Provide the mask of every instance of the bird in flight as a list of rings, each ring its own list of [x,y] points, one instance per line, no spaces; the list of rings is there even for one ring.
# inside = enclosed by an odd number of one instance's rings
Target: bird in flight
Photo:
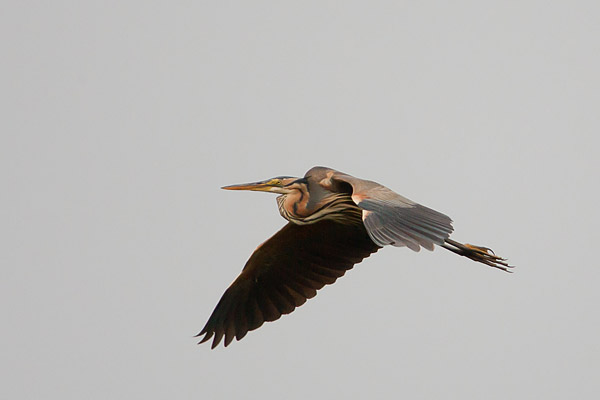
[[[301,178],[283,176],[257,182],[222,187],[228,190],[248,190],[278,193],[277,202],[280,214],[289,222],[253,252],[240,274],[224,293],[206,324],[197,337],[204,335],[200,343],[213,339],[211,348],[216,348],[223,338],[225,347],[235,338],[240,341],[249,331],[259,328],[264,322],[277,320],[284,314],[288,314],[314,296],[323,286],[333,283],[356,264],[386,245],[405,247],[417,252],[422,247],[431,251],[437,245],[472,260],[509,272],[512,267],[486,247],[460,243],[449,238],[453,230],[452,221],[448,216],[414,202],[373,181],[365,180],[325,167],[313,167]]]

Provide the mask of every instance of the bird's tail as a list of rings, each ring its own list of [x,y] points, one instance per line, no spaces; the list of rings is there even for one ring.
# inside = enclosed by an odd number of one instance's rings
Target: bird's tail
[[[496,256],[492,250],[486,247],[476,246],[468,244],[464,244],[450,239],[445,239],[445,243],[441,246],[459,255],[464,256],[470,259],[507,272],[513,272],[509,269],[514,268],[508,264],[506,259]]]

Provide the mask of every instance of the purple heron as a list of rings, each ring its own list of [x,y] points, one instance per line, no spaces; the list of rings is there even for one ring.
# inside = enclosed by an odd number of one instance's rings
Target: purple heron
[[[224,293],[205,326],[197,336],[205,335],[199,343],[205,342],[213,337],[212,348],[216,347],[224,337],[224,345],[228,346],[234,337],[240,341],[249,331],[259,328],[264,322],[277,320],[284,314],[288,314],[314,296],[323,286],[333,283],[355,265],[385,245],[405,247],[417,252],[422,247],[430,251],[437,245],[475,261],[509,272],[507,261],[495,255],[489,248],[460,243],[448,238],[453,230],[452,221],[448,216],[414,202],[373,181],[363,180],[329,168],[313,166],[303,178],[289,177],[278,177],[259,182],[227,186],[222,189],[262,191],[278,193],[277,202],[280,214],[289,222],[253,252],[240,274]]]

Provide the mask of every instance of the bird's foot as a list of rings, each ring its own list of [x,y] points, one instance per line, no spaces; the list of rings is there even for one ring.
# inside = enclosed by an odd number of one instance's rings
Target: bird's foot
[[[468,244],[463,244],[446,238],[446,243],[442,246],[458,254],[466,257],[470,259],[507,272],[513,272],[509,270],[515,267],[508,264],[506,259],[496,255],[490,248]]]

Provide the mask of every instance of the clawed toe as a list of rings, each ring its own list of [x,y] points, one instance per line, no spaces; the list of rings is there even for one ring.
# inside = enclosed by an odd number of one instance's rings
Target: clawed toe
[[[506,259],[496,255],[490,248],[468,244],[464,244],[448,239],[445,242],[453,247],[447,246],[445,243],[444,247],[458,254],[466,257],[470,259],[507,272],[513,272],[509,270],[515,267],[508,264]]]

